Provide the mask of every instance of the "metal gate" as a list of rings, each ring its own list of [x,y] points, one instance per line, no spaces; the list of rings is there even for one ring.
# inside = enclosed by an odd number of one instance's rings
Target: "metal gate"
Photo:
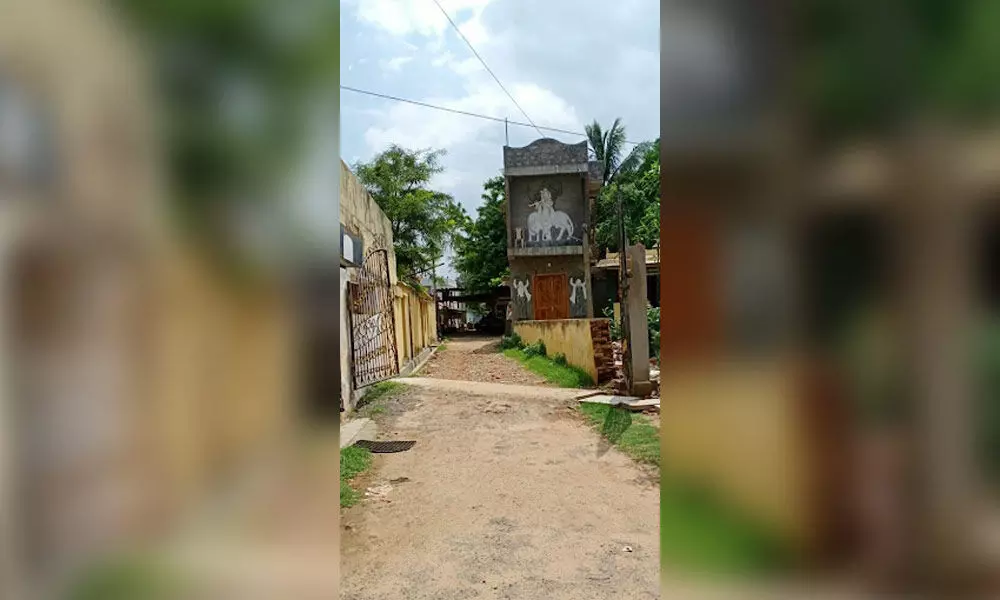
[[[355,271],[354,280],[349,283],[352,332],[351,341],[353,361],[353,377],[355,390],[390,378],[398,374],[398,367],[393,306],[393,296],[389,271],[388,252],[384,249],[377,249],[368,253],[361,267]]]

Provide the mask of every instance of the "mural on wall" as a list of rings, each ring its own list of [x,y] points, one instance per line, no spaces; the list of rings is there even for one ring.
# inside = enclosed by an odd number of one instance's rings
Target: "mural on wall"
[[[554,201],[551,190],[546,187],[539,189],[539,199],[529,205],[536,210],[527,216],[528,240],[538,242],[561,241],[573,239],[574,227],[571,219],[565,212],[554,209]]]
[[[512,299],[511,301],[513,317],[515,320],[532,319],[532,295],[530,287],[530,278],[526,276],[522,277],[515,276],[512,280]]]
[[[512,198],[516,198],[511,207],[511,235],[514,248],[545,246],[573,246],[582,244],[581,229],[585,214],[581,191],[577,189],[577,180],[563,176],[549,176],[516,179],[512,180]]]
[[[575,318],[587,316],[588,293],[585,276],[582,272],[570,273],[568,280],[569,291],[570,316]]]

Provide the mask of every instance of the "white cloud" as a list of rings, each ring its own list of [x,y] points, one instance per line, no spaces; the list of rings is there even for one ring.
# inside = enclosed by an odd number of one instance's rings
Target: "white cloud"
[[[439,68],[444,67],[449,69],[460,76],[467,76],[475,74],[478,72],[486,72],[484,67],[476,57],[472,56],[462,59],[458,59],[450,52],[446,51],[438,56],[432,61],[432,65]]]
[[[439,0],[465,35],[537,125],[577,131],[594,119],[605,125],[621,116],[632,140],[652,139],[659,134],[659,24],[657,3],[652,0],[619,0],[616,11],[595,0]],[[366,69],[358,62],[352,73],[358,86],[445,107],[519,121],[526,120],[457,35],[432,0],[345,0],[345,31],[354,26],[367,32],[363,40],[352,37],[345,64],[367,55],[380,65],[405,54],[416,59],[397,71]],[[432,181],[436,188],[453,195],[471,214],[481,204],[482,183],[501,170],[504,124],[396,102],[341,95],[348,106],[342,140],[344,153],[367,160],[393,142],[412,149],[433,148],[448,151],[442,162],[445,170]],[[510,125],[509,145],[522,146],[539,137],[533,129]],[[584,138],[544,131],[544,135],[576,143]],[[600,46],[605,39],[618,40],[609,47]]]
[[[379,62],[380,66],[383,70],[394,71],[398,71],[405,65],[413,60],[414,56],[401,56],[386,60],[382,60]]]
[[[365,134],[366,143],[374,153],[393,143],[412,148],[449,148],[475,139],[486,128],[502,131],[503,124],[407,104],[396,104],[391,106]],[[518,83],[507,88],[536,124],[582,131],[582,125],[573,106],[551,91],[532,83]],[[432,98],[420,99],[425,103],[483,115],[520,121],[524,120],[518,109],[493,81],[489,79],[471,87],[466,95],[458,98]]]
[[[441,37],[450,26],[446,18],[432,0],[358,0],[357,15],[359,20],[376,26],[393,35],[404,36],[415,34],[428,37]],[[485,41],[488,36],[486,30],[479,21],[478,17],[491,0],[439,0],[442,7],[456,22],[464,35],[474,44]],[[472,16],[461,22],[457,17],[470,9],[474,12]]]

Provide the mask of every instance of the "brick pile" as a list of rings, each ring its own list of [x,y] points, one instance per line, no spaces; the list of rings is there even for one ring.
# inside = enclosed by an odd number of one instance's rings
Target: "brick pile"
[[[614,378],[616,372],[610,330],[610,321],[607,319],[593,319],[590,323],[591,334],[594,351],[595,365],[598,375],[598,383],[602,383],[610,380]]]

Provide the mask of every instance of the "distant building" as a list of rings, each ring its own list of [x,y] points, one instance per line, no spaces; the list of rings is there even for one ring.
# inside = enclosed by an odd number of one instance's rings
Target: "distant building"
[[[507,197],[506,212],[513,320],[543,320],[594,317],[589,238],[592,201],[600,187],[600,178],[591,178],[598,169],[589,161],[587,143],[567,144],[551,139],[540,139],[523,148],[504,147],[504,171]]]

